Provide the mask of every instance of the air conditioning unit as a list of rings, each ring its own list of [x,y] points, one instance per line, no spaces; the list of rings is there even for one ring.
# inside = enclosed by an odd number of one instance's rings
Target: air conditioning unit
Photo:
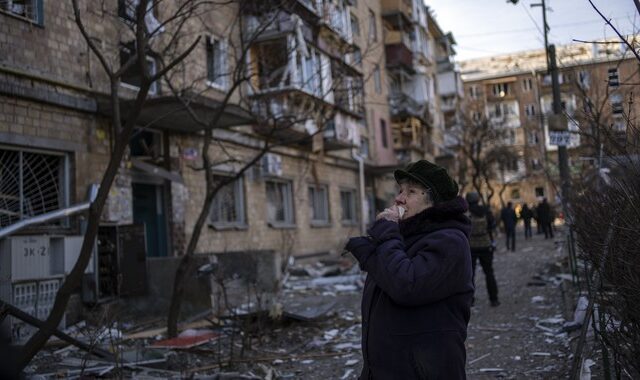
[[[84,236],[60,236],[34,235],[32,236],[13,236],[0,240],[0,299],[10,303],[25,312],[41,320],[46,319],[53,306],[57,292],[65,276],[70,272],[78,258]],[[24,342],[35,332],[35,328],[15,318],[11,317],[5,319],[1,326],[7,336],[11,336],[13,342]],[[94,245],[91,261],[84,272],[89,274],[96,272],[94,267],[96,250]],[[64,318],[59,327],[63,328],[65,324]]]

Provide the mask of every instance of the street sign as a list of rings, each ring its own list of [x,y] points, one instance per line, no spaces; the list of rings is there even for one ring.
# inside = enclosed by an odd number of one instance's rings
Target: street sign
[[[556,131],[549,131],[549,143],[550,145],[561,146],[567,146],[570,144],[571,138],[571,133],[567,131],[560,132]]]

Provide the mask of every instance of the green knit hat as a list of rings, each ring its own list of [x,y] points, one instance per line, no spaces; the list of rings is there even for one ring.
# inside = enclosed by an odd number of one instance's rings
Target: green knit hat
[[[398,183],[402,180],[408,178],[421,184],[431,190],[435,203],[451,200],[458,195],[458,184],[448,174],[445,168],[425,160],[419,160],[408,165],[405,170],[399,169],[394,171],[394,177]]]

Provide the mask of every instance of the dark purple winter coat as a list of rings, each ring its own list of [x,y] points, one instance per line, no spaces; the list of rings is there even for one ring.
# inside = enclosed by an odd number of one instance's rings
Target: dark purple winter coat
[[[370,236],[351,238],[346,247],[358,260],[362,269],[368,273],[362,299],[362,345],[364,364],[360,379],[444,379],[448,380],[465,379],[466,352],[464,347],[473,293],[470,250],[468,240],[470,229],[470,222],[464,213],[467,209],[466,201],[459,197],[451,201],[439,203],[417,215],[397,223],[380,219],[368,230]]]

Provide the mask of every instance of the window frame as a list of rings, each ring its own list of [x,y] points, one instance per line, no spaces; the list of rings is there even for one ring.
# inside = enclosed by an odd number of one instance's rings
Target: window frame
[[[229,83],[228,77],[229,63],[229,56],[228,43],[227,39],[219,37],[215,35],[207,35],[205,39],[206,82],[208,86],[223,91],[228,89]],[[221,66],[219,70],[221,70],[220,75],[216,78],[214,73],[210,72],[210,68],[214,68],[218,66]],[[220,58],[217,58],[215,54],[216,47],[215,43],[218,43],[218,50],[221,56]],[[214,62],[210,62],[211,58]],[[209,53],[213,54],[211,57]]]
[[[317,184],[311,182],[307,187],[307,191],[310,215],[309,214],[310,225],[313,227],[326,227],[331,226],[330,201],[329,186],[321,183]],[[316,206],[316,202],[321,198],[323,198],[323,211],[325,214],[325,218],[315,218]],[[324,191],[324,196],[319,195],[318,189]]]
[[[244,182],[244,176],[241,175],[221,188],[212,201],[210,207],[208,217],[208,222],[209,226],[217,230],[227,230],[234,229],[239,230],[248,228],[248,223],[246,213],[246,196]],[[218,197],[221,191],[228,186],[233,186],[235,213],[238,219],[232,222],[218,220],[214,220],[214,209],[219,201]],[[228,179],[235,176],[235,173],[221,172],[214,172],[213,176],[215,181],[216,177]]]
[[[377,94],[381,94],[382,92],[382,79],[380,65],[376,64],[374,67],[373,75],[374,83],[374,89]]]
[[[17,19],[23,21],[42,27],[44,27],[44,0],[26,0],[31,2],[32,6],[34,9],[32,17],[26,15],[20,14],[3,7],[0,8],[0,13]],[[9,6],[9,3],[5,4]]]
[[[61,162],[60,175],[63,177],[58,181],[58,185],[62,188],[60,199],[60,204],[58,209],[63,209],[71,206],[71,187],[72,183],[71,174],[71,153],[67,152],[49,150],[45,149],[37,149],[20,146],[12,146],[0,144],[0,150],[16,152],[21,155],[25,153],[53,156],[59,157]],[[28,228],[28,230],[36,231],[45,229],[49,231],[56,229],[69,229],[71,226],[69,217],[60,218],[59,224],[41,224],[37,226]],[[20,208],[20,213],[18,217],[18,221],[24,220],[33,217],[44,214],[44,213],[27,216],[22,215],[23,203],[24,202],[22,194],[20,194],[19,206]],[[18,172],[18,176],[22,181],[23,175]],[[25,170],[21,166],[20,171]],[[23,185],[19,185],[21,189]]]
[[[293,184],[293,180],[278,178],[270,178],[265,180],[265,192],[267,212],[267,222],[270,227],[277,228],[296,228],[295,208],[295,204]],[[282,184],[286,186],[287,190],[283,203],[285,219],[285,221],[271,220],[269,214],[269,206],[268,185],[269,183],[278,184]]]
[[[381,137],[381,143],[383,148],[388,148],[389,146],[388,131],[387,124],[385,119],[381,118],[379,121]]]
[[[122,80],[126,71],[120,79],[120,86],[134,91],[139,91],[140,87],[133,84],[127,83]],[[150,63],[152,68],[151,73],[153,75],[157,74],[157,62],[152,56],[146,55],[145,59]],[[158,81],[154,81],[149,88],[148,95],[157,95],[159,92]],[[128,53],[130,58],[131,52],[130,48],[125,45],[127,44],[120,44],[120,48],[119,52],[120,58],[120,64],[122,65],[127,62],[122,62],[122,53],[124,49]],[[133,65],[132,68],[137,68],[137,65]]]
[[[358,17],[352,12],[348,12],[350,13],[350,17],[351,29],[352,36],[360,38],[359,37],[361,36],[360,23]]]
[[[345,187],[340,189],[340,198],[341,214],[340,218],[342,226],[352,226],[358,224],[358,219],[357,193],[356,189],[352,188],[347,188]],[[345,208],[343,204],[343,194],[351,194],[352,204],[349,211],[353,214],[351,219],[345,219]]]
[[[375,12],[371,9],[369,9],[369,15],[368,13],[369,18],[368,27],[369,28],[368,33],[367,39],[368,43],[374,43],[378,42],[377,23],[377,18]]]

